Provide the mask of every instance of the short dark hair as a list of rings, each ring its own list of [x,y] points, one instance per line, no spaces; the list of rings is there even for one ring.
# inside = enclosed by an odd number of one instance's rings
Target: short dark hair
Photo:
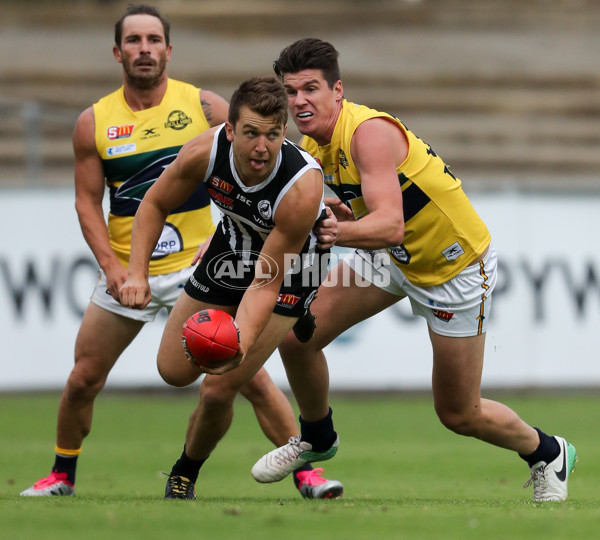
[[[338,60],[339,54],[332,44],[316,38],[303,38],[293,43],[285,48],[281,51],[278,59],[274,61],[273,68],[279,79],[282,80],[285,73],[297,73],[300,71],[308,69],[319,69],[331,89],[341,77]]]
[[[139,5],[129,4],[125,12],[115,25],[115,30],[114,35],[115,43],[120,49],[121,45],[123,27],[123,23],[126,18],[133,15],[138,15],[140,14],[153,16],[159,19],[163,27],[165,40],[167,47],[170,43],[170,23],[166,17],[162,15],[156,7],[145,4],[137,4]]]
[[[279,80],[273,77],[254,77],[241,83],[237,90],[233,93],[230,103],[228,117],[229,123],[235,127],[240,115],[240,107],[247,106],[253,111],[263,116],[269,116],[274,115],[281,125],[285,126],[287,124],[288,114],[287,110],[288,104],[287,92]]]

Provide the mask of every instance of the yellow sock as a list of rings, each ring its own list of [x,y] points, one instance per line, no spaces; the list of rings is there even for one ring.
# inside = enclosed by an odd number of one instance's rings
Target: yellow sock
[[[75,449],[66,449],[60,448],[57,444],[55,447],[55,451],[57,455],[59,455],[63,457],[74,457],[78,456],[81,452],[81,448]]]

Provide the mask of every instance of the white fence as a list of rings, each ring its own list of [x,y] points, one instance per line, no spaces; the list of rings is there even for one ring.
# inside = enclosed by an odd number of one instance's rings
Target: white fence
[[[600,386],[600,369],[596,355],[600,349],[600,261],[598,235],[600,228],[600,196],[498,192],[472,194],[471,200],[489,226],[500,260],[499,276],[487,339],[484,387],[508,387]],[[0,217],[3,240],[0,252],[0,390],[55,389],[62,387],[73,363],[73,346],[80,319],[97,276],[96,264],[83,240],[74,209],[74,195],[70,190],[34,191],[3,191],[0,195]],[[332,389],[422,389],[430,387],[431,353],[424,320],[411,317],[409,304],[402,303],[348,331],[327,348]],[[110,387],[164,386],[156,371],[155,358],[164,319],[147,326],[119,361],[108,379]],[[288,388],[280,360],[275,354],[266,365],[278,385]]]

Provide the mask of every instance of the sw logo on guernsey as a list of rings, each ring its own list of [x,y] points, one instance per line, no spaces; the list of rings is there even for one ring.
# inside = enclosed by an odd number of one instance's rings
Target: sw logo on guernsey
[[[134,128],[134,124],[126,124],[128,125],[115,126],[111,126],[107,128],[107,136],[109,140],[113,140],[127,138],[131,136],[133,132]]]
[[[211,186],[221,191],[226,193],[230,193],[234,186],[216,176],[212,176],[209,182]]]

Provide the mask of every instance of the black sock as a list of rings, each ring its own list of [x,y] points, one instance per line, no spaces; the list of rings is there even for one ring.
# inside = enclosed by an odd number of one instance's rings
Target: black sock
[[[194,484],[196,483],[199,473],[201,467],[207,458],[199,460],[194,460],[188,457],[185,452],[185,447],[180,457],[174,465],[170,474],[177,476],[182,476],[190,480]]]
[[[301,430],[301,439],[312,444],[314,451],[321,452],[330,449],[337,437],[337,433],[333,430],[332,411],[330,407],[327,416],[319,420],[312,422],[305,421],[300,415],[299,419]]]
[[[78,456],[71,456],[67,457],[59,455],[56,455],[54,465],[52,469],[53,472],[61,472],[67,474],[67,480],[74,485],[75,483],[76,472],[77,462]]]
[[[307,463],[301,467],[300,467],[293,471],[293,480],[296,487],[297,489],[300,481],[297,477],[297,473],[301,472],[302,471],[309,471],[313,469],[313,465],[309,462]]]
[[[555,438],[546,434],[537,428],[533,428],[538,432],[540,438],[540,442],[537,448],[532,454],[528,455],[519,454],[519,456],[527,462],[530,467],[541,461],[549,463],[558,457],[560,453],[560,446]]]

